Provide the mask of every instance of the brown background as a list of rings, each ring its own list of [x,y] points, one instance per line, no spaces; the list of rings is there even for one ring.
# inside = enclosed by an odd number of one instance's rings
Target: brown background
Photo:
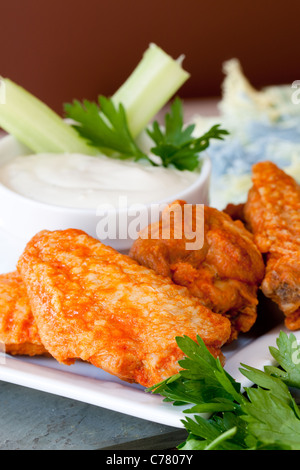
[[[0,0],[0,75],[11,78],[38,96],[58,112],[62,113],[62,103],[77,98],[94,99],[98,94],[111,95],[128,76],[138,62],[150,42],[155,42],[175,58],[184,53],[186,57],[184,65],[192,76],[179,92],[182,97],[220,96],[220,86],[223,78],[222,63],[233,56],[239,58],[247,75],[255,86],[260,87],[264,85],[279,83],[289,83],[300,78],[299,64],[300,48],[299,33],[300,1],[269,1],[219,0],[206,2],[197,0],[110,0],[54,0],[50,1],[36,0]]]

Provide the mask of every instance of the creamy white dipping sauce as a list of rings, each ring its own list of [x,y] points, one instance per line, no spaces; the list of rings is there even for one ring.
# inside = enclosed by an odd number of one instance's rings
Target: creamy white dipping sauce
[[[171,168],[155,167],[148,164],[117,160],[103,156],[92,157],[80,154],[36,154],[16,157],[0,168],[0,182],[10,189],[24,196],[40,202],[66,207],[94,209],[103,204],[109,204],[119,208],[121,198],[126,201],[128,205],[139,203],[145,204],[162,200],[182,191],[192,185],[199,176],[199,172],[182,171]]]

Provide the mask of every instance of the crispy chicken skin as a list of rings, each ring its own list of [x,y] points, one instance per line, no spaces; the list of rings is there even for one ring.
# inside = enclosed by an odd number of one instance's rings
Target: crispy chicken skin
[[[244,213],[245,203],[235,204],[229,203],[223,211],[228,214],[231,218],[233,221],[239,220],[245,224],[246,220],[245,222]]]
[[[215,312],[229,318],[232,328],[230,340],[235,339],[240,331],[247,332],[257,319],[257,291],[264,274],[264,265],[262,257],[253,241],[252,236],[244,227],[240,221],[233,221],[230,216],[211,207],[204,207],[203,228],[197,228],[203,231],[203,246],[195,250],[186,249],[190,240],[185,238],[186,228],[182,228],[182,236],[180,240],[175,235],[177,228],[175,218],[170,224],[170,234],[169,238],[164,238],[162,227],[163,214],[159,222],[151,225],[142,231],[130,250],[130,256],[141,264],[152,269],[158,274],[171,278],[176,285],[186,286],[191,294],[199,299],[203,305]],[[176,201],[164,210],[173,212],[176,205],[180,207],[183,212],[186,204],[182,201]],[[195,232],[196,206],[193,206],[192,221]]]
[[[17,271],[12,273],[0,275],[0,342],[2,343],[6,353],[17,355],[27,355],[31,356],[38,355],[47,354],[46,350],[41,342],[35,322],[30,307],[24,284]]]
[[[180,368],[177,361],[183,356],[176,343],[175,337],[187,335],[196,340],[196,334],[201,336],[207,346],[215,356],[221,355],[220,348],[227,341],[230,334],[230,321],[213,313],[188,293],[187,289],[173,284],[170,279],[159,276],[151,270],[141,266],[129,257],[121,254],[81,231],[72,229],[54,232],[43,231],[36,235],[28,244],[18,263],[18,269],[26,287],[31,306],[42,342],[53,357],[62,363],[71,364],[77,357],[127,381],[140,383],[145,386],[151,386],[177,372]]]
[[[264,294],[275,302],[285,315],[285,325],[292,330],[300,329],[300,187],[293,178],[280,169],[272,162],[266,161],[253,165],[253,185],[248,194],[248,199],[244,209],[244,213],[247,223],[254,235],[254,239],[259,249],[265,255],[266,271],[261,287]]]

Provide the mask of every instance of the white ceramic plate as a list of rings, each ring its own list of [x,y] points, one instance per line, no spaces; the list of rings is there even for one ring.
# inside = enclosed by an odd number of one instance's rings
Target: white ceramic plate
[[[70,366],[60,365],[55,359],[39,357],[30,358],[22,357],[13,357],[1,352],[0,357],[0,380],[73,399],[162,424],[180,428],[184,427],[180,420],[184,418],[182,407],[175,407],[169,403],[164,403],[162,397],[145,392],[143,387],[135,384],[129,384],[87,363],[79,361],[75,364]],[[279,330],[278,327],[273,331],[257,339],[246,335],[242,337],[223,350],[227,359],[226,369],[245,386],[247,383],[238,370],[241,362],[260,368],[266,363],[270,363],[270,357],[268,353],[268,346],[274,344]],[[0,227],[0,274],[15,270],[16,263],[24,248],[24,241],[7,233]]]

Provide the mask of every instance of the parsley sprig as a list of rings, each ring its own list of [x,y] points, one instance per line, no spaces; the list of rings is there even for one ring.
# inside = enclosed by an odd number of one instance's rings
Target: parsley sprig
[[[137,160],[148,157],[139,149],[131,135],[128,126],[125,110],[121,103],[118,108],[113,104],[111,99],[106,98],[103,96],[99,96],[98,103],[92,102],[85,100],[82,103],[75,99],[72,104],[65,104],[64,109],[67,117],[76,122],[73,125],[81,137],[85,139],[88,144],[98,149],[105,154],[112,156],[116,155],[122,159],[133,158]]]
[[[165,130],[155,120],[152,126],[152,130],[147,129],[147,133],[152,139],[156,145],[151,150],[154,154],[160,157],[164,168],[172,164],[177,168],[181,170],[186,170],[194,171],[199,165],[199,154],[209,147],[210,139],[223,139],[223,136],[229,134],[225,129],[220,129],[220,125],[215,125],[207,132],[202,136],[198,138],[193,137],[195,125],[191,124],[184,128],[182,103],[179,98],[175,98],[174,102],[172,103],[170,112],[165,115]]]
[[[104,154],[115,158],[140,160],[145,159],[153,165],[172,166],[180,170],[187,170],[192,171],[200,167],[201,163],[199,156],[209,145],[211,139],[222,139],[229,133],[218,125],[214,125],[211,129],[202,136],[197,138],[193,137],[195,124],[184,126],[182,101],[177,97],[171,105],[170,112],[166,114],[164,129],[157,121],[153,121],[152,128],[145,130],[153,142],[150,154],[146,154],[137,144],[130,132],[125,110],[122,104],[116,106],[111,99],[99,96],[98,103],[85,100],[81,103],[77,100],[64,105],[66,117],[75,121],[73,126],[79,134],[90,146],[94,147]],[[160,163],[156,162],[158,156]]]
[[[176,338],[178,344],[185,356],[180,362],[182,370],[177,374],[147,390],[165,396],[165,401],[173,402],[173,405],[185,405],[183,413],[187,416],[182,421],[188,433],[188,439],[177,448],[188,450],[300,450],[300,410],[289,388],[300,389],[300,348],[293,334],[288,335],[281,331],[277,340],[277,348],[270,347],[271,355],[278,361],[278,366],[265,366],[263,371],[242,364],[241,372],[254,384],[243,391],[240,384],[224,370],[219,360],[214,358],[207,349],[202,339],[198,337],[196,343],[187,336]],[[202,415],[208,413],[208,418]]]

